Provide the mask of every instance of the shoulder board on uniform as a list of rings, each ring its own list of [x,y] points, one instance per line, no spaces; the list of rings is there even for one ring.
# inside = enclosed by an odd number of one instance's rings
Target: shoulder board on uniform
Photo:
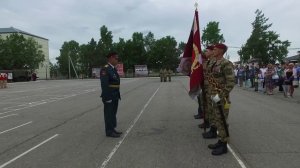
[[[106,68],[110,66],[107,64],[103,67],[107,67]]]
[[[100,73],[101,76],[105,76],[107,74],[106,70],[107,72],[108,65],[105,65],[103,69],[102,67]]]

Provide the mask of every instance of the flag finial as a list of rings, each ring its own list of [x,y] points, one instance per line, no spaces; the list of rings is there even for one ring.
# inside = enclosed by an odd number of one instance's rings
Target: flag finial
[[[198,5],[198,4],[199,3],[195,2],[195,5],[194,5],[197,11]]]

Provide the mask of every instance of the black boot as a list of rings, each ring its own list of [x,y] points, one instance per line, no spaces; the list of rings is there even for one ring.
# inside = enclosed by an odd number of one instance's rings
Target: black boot
[[[203,129],[204,127],[209,128],[210,126],[209,122],[207,121],[203,122],[203,123],[199,125],[198,124],[199,128]]]
[[[218,142],[214,144],[209,144],[208,147],[210,149],[215,149],[219,147],[222,143],[219,139]]]
[[[220,141],[220,143],[217,148],[213,149],[212,154],[213,155],[221,155],[227,153],[227,142],[224,142]]]
[[[208,139],[218,138],[217,137],[217,128],[215,126],[211,126],[210,130],[208,132],[202,133],[203,138]]]
[[[193,118],[198,119],[202,119],[203,117],[203,115],[199,114],[193,116],[195,117]]]

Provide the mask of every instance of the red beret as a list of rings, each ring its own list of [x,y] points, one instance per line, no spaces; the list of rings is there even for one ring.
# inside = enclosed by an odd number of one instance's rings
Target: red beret
[[[214,48],[214,46],[212,45],[210,45],[206,47],[206,49],[213,50]]]
[[[213,46],[216,48],[223,49],[224,51],[225,52],[226,52],[228,47],[224,44],[220,43]]]

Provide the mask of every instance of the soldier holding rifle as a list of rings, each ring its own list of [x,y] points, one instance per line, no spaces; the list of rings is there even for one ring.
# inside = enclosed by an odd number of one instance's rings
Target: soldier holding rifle
[[[223,44],[216,44],[213,51],[215,57],[215,61],[210,68],[212,71],[207,78],[211,91],[209,92],[212,101],[213,111],[215,118],[216,126],[218,133],[219,139],[217,143],[208,145],[209,148],[212,149],[212,155],[221,155],[227,153],[227,145],[229,138],[229,134],[227,120],[229,112],[229,108],[230,104],[229,95],[235,84],[234,70],[233,63],[223,57],[224,54],[227,50],[227,46]]]

